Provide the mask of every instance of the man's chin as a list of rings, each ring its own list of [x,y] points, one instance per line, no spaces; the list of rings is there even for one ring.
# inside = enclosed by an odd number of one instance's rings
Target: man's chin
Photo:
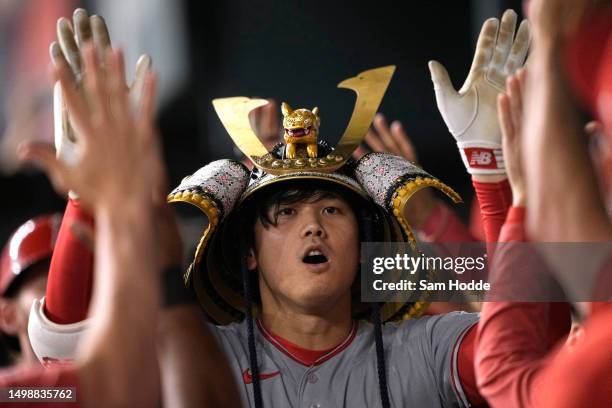
[[[323,288],[316,286],[318,287],[313,287],[306,291],[301,291],[300,293],[293,297],[294,303],[298,304],[300,308],[314,314],[320,314],[320,312],[329,312],[331,307],[332,308],[336,307],[340,302],[343,297],[344,291],[331,291],[327,288]]]

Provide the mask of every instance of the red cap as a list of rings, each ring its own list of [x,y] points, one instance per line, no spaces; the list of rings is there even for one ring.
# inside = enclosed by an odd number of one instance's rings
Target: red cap
[[[5,295],[7,291],[17,276],[26,271],[29,267],[38,262],[51,257],[55,243],[61,220],[61,214],[54,214],[37,217],[29,220],[20,226],[12,235],[2,251],[2,255],[0,261],[0,296]]]

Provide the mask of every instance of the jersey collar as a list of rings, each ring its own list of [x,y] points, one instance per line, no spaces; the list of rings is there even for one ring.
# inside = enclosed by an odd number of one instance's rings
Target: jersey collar
[[[271,343],[280,351],[297,362],[307,367],[319,365],[330,359],[344,350],[351,344],[356,335],[358,327],[358,322],[354,320],[349,334],[341,343],[334,347],[326,350],[312,350],[304,348],[289,341],[269,331],[263,324],[259,318],[256,322],[259,329],[264,338]]]

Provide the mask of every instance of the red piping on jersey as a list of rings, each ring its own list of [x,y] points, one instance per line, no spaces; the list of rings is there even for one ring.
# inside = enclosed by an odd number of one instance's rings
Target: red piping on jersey
[[[277,349],[295,361],[307,367],[319,365],[330,359],[344,350],[352,343],[356,335],[358,327],[358,322],[354,321],[349,335],[338,345],[331,349],[319,351],[306,349],[288,341],[281,337],[268,331],[263,325],[259,318],[256,322],[259,329],[264,338],[274,345]]]
[[[243,371],[243,380],[245,384],[252,384],[253,380],[253,378],[249,368],[247,368],[247,369]],[[274,371],[276,372],[268,373],[260,373],[259,375],[259,379],[262,380],[268,379],[280,375],[280,371]]]

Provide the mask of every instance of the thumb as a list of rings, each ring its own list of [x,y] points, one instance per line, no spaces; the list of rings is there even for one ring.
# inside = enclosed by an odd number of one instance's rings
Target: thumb
[[[21,160],[31,163],[39,167],[46,172],[52,172],[57,168],[59,164],[56,158],[55,150],[52,146],[40,143],[33,142],[31,143],[27,143],[21,144],[18,148],[18,154]]]
[[[43,170],[53,185],[56,191],[60,194],[65,194],[67,189],[66,186],[66,171],[62,162],[56,158],[55,150],[52,146],[39,143],[26,143],[19,146],[18,150],[18,154],[21,160],[32,164]]]
[[[431,60],[428,64],[431,76],[432,81],[434,85],[434,90],[436,95],[436,99],[440,102],[441,100],[456,96],[457,94],[453,86],[448,73],[444,66],[435,60]]]

